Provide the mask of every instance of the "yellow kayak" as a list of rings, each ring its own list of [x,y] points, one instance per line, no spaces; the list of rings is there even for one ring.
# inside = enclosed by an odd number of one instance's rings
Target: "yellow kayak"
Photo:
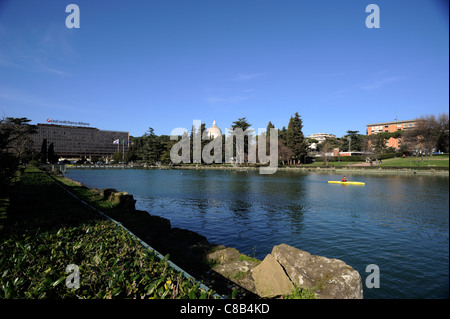
[[[345,182],[339,181],[328,181],[328,183],[340,184],[344,184],[359,185],[365,185],[365,183],[363,182],[355,182],[349,181]]]

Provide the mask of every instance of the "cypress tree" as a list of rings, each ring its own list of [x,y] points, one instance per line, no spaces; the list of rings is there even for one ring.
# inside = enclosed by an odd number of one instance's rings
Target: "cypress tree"
[[[242,117],[244,118],[240,118],[232,123],[232,129],[234,130],[237,128],[241,128],[244,133],[249,127],[250,129],[251,125],[247,120],[246,117]],[[244,158],[247,158],[248,154],[249,146],[249,138],[253,138],[253,134],[251,132],[248,136],[244,137]],[[236,142],[233,142],[233,153],[236,157],[237,156],[235,152],[236,150]],[[247,162],[247,159],[243,161]],[[233,139],[234,141],[234,137],[232,137]]]
[[[48,148],[47,154],[48,160],[52,164],[56,162],[55,160],[54,145],[55,144],[51,143]]]
[[[266,137],[268,141],[270,137],[270,130],[271,128],[275,128],[275,127],[271,121],[269,121],[269,122],[266,129]]]
[[[297,111],[293,117],[291,116],[286,134],[286,139],[287,145],[292,151],[292,157],[296,163],[300,162],[304,163],[307,152],[307,144],[304,137],[302,130],[303,126],[301,117],[299,115]]]
[[[42,142],[40,155],[41,163],[46,164],[47,162],[47,139],[43,139],[43,142]]]

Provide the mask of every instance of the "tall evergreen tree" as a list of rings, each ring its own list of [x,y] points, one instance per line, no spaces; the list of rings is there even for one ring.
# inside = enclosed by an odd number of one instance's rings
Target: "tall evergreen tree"
[[[47,150],[47,139],[44,138],[42,143],[41,148],[40,157],[41,163],[46,164],[47,162],[48,155]]]
[[[270,129],[275,128],[275,127],[271,121],[270,120],[266,128],[266,132],[264,133],[263,131],[262,135],[264,135],[266,140],[265,143],[265,144],[266,150],[265,148],[266,155],[269,155],[270,145]],[[258,141],[258,137],[257,135],[257,139]],[[259,148],[259,143],[258,146]]]
[[[269,122],[266,129],[266,137],[268,141],[270,137],[270,130],[271,128],[275,128],[275,127],[271,121],[269,121]]]
[[[300,116],[297,111],[293,117],[291,116],[286,134],[286,139],[287,145],[292,151],[292,156],[295,162],[299,162],[303,163],[305,162],[305,158],[307,154],[307,144],[302,131],[303,126],[302,121]]]
[[[57,162],[57,157],[54,151],[54,145],[55,144],[51,143],[48,148],[47,153],[48,161],[53,164]]]
[[[278,135],[280,142],[282,142],[285,146],[287,143],[286,137],[287,131],[287,130],[285,126],[283,126],[283,127],[280,131],[279,129]]]
[[[191,163],[199,163],[203,162],[201,158],[201,153],[203,148],[208,142],[207,140],[203,140],[202,138],[205,133],[206,129],[206,127],[205,123],[201,123],[199,128],[194,125],[192,126],[190,138],[190,146],[191,150],[190,155],[190,159]],[[196,158],[193,157],[195,156]]]
[[[345,152],[348,151],[361,151],[362,147],[362,143],[365,135],[359,134],[359,131],[356,131],[348,130],[346,135],[344,135],[341,139],[341,144],[340,149]],[[350,150],[349,148],[350,145]]]
[[[18,166],[21,160],[25,162],[32,158],[26,154],[32,154],[32,144],[31,135],[36,133],[36,126],[28,124],[31,120],[24,118],[14,118],[9,117],[5,118],[0,118],[0,194],[1,194],[8,189],[9,182],[15,175]]]
[[[244,133],[249,127],[250,129],[251,125],[247,120],[246,117],[242,117],[244,118],[239,118],[238,120],[233,122],[232,127],[233,131],[237,128],[241,128]],[[249,133],[248,137],[244,137],[244,158],[246,159],[248,158],[249,140],[249,139],[253,137],[253,133]],[[236,148],[236,143],[234,140],[233,145],[233,154],[235,154]]]
[[[150,127],[148,131],[143,136],[144,140],[142,150],[142,158],[147,161],[149,161],[152,165],[159,161],[164,150],[164,147],[159,138],[154,132],[154,129]]]

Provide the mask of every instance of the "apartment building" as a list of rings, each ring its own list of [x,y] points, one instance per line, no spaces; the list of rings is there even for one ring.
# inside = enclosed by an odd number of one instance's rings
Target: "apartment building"
[[[417,120],[407,120],[405,121],[397,121],[380,123],[370,124],[367,125],[367,135],[372,135],[380,133],[392,133],[398,131],[403,131],[415,128]],[[391,147],[395,149],[399,149],[403,140],[400,138],[390,137],[386,142],[386,147]]]

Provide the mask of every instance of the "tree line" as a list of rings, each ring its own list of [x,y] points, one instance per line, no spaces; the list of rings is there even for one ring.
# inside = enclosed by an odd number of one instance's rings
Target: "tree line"
[[[126,157],[127,161],[143,161],[152,164],[170,164],[170,150],[178,140],[171,140],[169,135],[156,135],[153,128],[149,128],[147,132],[141,137],[131,137],[131,144],[127,151]],[[290,119],[287,128],[278,129],[278,148],[279,160],[284,164],[291,164],[304,163],[306,160],[308,144],[302,131],[303,127],[303,121],[297,111]],[[193,163],[194,145],[193,140],[199,136],[203,137],[207,129],[203,123],[197,128],[193,126],[189,134],[190,144],[190,162]],[[244,132],[253,125],[245,117],[238,119],[231,124],[231,129],[234,130],[238,128],[242,129]],[[247,136],[250,135],[256,142],[259,136],[252,136],[254,132],[248,134],[244,140],[244,155],[245,163],[248,163],[249,141],[252,139]],[[226,135],[222,133],[222,163],[229,162],[230,159],[225,159],[225,145]],[[266,137],[270,137],[270,129],[275,127],[273,123],[269,122],[265,133]],[[209,140],[201,139],[201,149],[210,142]],[[233,155],[236,156],[236,147],[233,147]],[[266,152],[268,152],[269,147],[266,147]],[[266,138],[267,144],[270,138]],[[234,145],[237,142],[233,141]]]
[[[349,130],[342,138],[331,138],[318,145],[317,153],[325,154],[337,148],[341,151],[359,151],[375,158],[380,154],[394,152],[409,155],[431,155],[436,151],[449,153],[449,116],[447,112],[437,116],[433,115],[428,115],[418,118],[415,126],[410,129],[391,133],[384,132],[368,136],[355,131]],[[51,143],[47,149],[47,141],[43,140],[40,152],[34,152],[31,136],[37,132],[35,126],[30,124],[31,120],[26,118],[15,118],[7,117],[0,119],[0,185],[6,185],[14,175],[20,163],[27,163],[33,160],[40,163],[56,162],[58,157]],[[150,164],[171,164],[170,151],[178,140],[171,140],[169,135],[156,135],[153,128],[149,128],[141,137],[131,137],[129,146],[126,154],[117,153],[112,156],[116,161],[137,162],[146,162]],[[277,130],[278,136],[278,159],[280,164],[287,165],[306,163],[310,152],[309,146],[316,141],[305,137],[303,133],[303,121],[297,111],[289,120],[288,125]],[[193,140],[205,134],[207,129],[203,123],[197,128],[193,127],[189,134],[190,144],[191,162],[193,162],[194,145]],[[244,131],[252,126],[244,116],[231,123],[231,129],[240,128]],[[391,137],[398,138],[401,143],[397,150],[386,145],[386,141]],[[246,136],[244,143],[244,153],[245,162],[248,163],[249,140]],[[269,121],[265,134],[267,144],[269,142],[270,130],[275,128],[273,123]],[[229,162],[222,150],[222,163]],[[201,139],[201,149],[210,141]],[[222,133],[222,144],[224,148],[226,136]],[[260,137],[255,135],[255,141]],[[266,146],[266,153],[270,148]]]
[[[316,140],[305,137],[303,133],[303,120],[297,111],[289,120],[288,125],[278,129],[278,159],[280,164],[285,165],[302,164],[308,162],[308,154],[315,153],[321,155],[328,154],[337,148],[340,152],[361,152],[374,159],[380,154],[391,153],[399,153],[409,155],[424,154],[431,154],[433,150],[438,150],[448,154],[449,148],[449,129],[448,114],[442,114],[438,116],[430,115],[424,116],[417,119],[416,126],[412,129],[389,133],[383,132],[369,136],[354,130],[348,130],[345,135],[339,138],[327,138],[324,142],[320,143]],[[142,161],[152,164],[170,164],[170,150],[177,141],[171,140],[169,135],[156,135],[152,127],[142,137],[131,137],[131,145],[128,149],[126,156],[126,161]],[[199,136],[203,136],[207,130],[203,122],[199,128],[193,127],[189,133],[190,145],[190,162],[193,163],[194,144],[193,140]],[[240,128],[244,131],[252,126],[245,117],[238,119],[231,124],[231,129]],[[387,145],[387,142],[392,137],[400,140],[399,150]],[[222,163],[228,162],[225,158],[225,134],[222,134]],[[269,143],[270,129],[276,126],[269,121],[266,130],[266,143]],[[248,158],[248,140],[246,136],[244,143],[244,156],[246,163]],[[210,141],[201,139],[201,149]],[[317,148],[314,152],[310,147],[312,143],[317,143]],[[266,153],[270,149],[267,144]],[[256,141],[260,137],[254,136]]]

